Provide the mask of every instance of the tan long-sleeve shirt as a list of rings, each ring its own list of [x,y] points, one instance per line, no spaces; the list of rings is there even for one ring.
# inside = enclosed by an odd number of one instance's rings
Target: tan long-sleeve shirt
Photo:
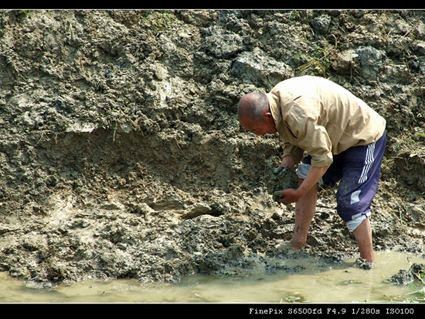
[[[296,163],[300,163],[305,150],[312,158],[312,167],[321,167],[329,165],[333,162],[333,156],[355,146],[367,145],[375,142],[383,135],[386,123],[385,119],[372,109],[364,102],[356,97],[346,89],[326,79],[312,76],[302,76],[283,81],[276,85],[267,95],[277,131],[284,141],[284,149],[283,156],[292,155]]]

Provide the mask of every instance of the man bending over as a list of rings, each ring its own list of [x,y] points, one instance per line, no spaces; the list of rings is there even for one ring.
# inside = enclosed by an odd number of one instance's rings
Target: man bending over
[[[286,204],[296,202],[295,222],[293,238],[288,242],[278,245],[279,248],[299,249],[306,245],[308,229],[313,217],[316,207],[318,184],[333,185],[340,181],[337,193],[337,212],[354,234],[358,244],[361,258],[369,262],[374,263],[371,228],[369,220],[371,202],[377,190],[386,140],[385,127],[386,121],[364,102],[342,87],[326,79],[310,76],[302,76],[279,82],[268,94],[252,93],[243,96],[238,105],[238,115],[240,123],[245,129],[259,135],[279,133],[284,142],[281,166],[293,168],[301,162],[297,169],[300,186],[296,189],[288,189],[282,192],[283,197],[280,201]],[[303,158],[304,151],[308,155]]]

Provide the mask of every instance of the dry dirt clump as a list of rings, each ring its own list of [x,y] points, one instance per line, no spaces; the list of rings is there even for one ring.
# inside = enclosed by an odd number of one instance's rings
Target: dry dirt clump
[[[293,209],[274,202],[266,187],[267,168],[279,166],[282,144],[278,136],[255,137],[241,129],[236,116],[236,106],[241,96],[252,91],[266,92],[281,80],[304,74],[326,77],[350,90],[388,120],[388,143],[383,165],[381,186],[373,205],[372,224],[375,248],[423,252],[425,212],[425,128],[424,124],[425,16],[424,11],[314,10],[289,11],[223,10],[112,11],[92,10],[2,10],[0,17],[0,269],[16,277],[44,284],[88,278],[129,277],[143,281],[176,281],[195,273],[224,274],[230,269],[275,269],[276,261],[290,256],[273,248],[277,242],[291,236],[294,219]],[[335,263],[358,252],[354,238],[335,213],[334,188],[322,190],[308,241],[309,247],[302,253]]]

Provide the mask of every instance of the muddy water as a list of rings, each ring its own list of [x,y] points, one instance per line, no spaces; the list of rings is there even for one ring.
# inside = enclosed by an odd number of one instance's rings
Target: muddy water
[[[286,302],[293,300],[316,303],[333,302],[376,302],[401,301],[414,297],[407,295],[417,289],[411,286],[394,285],[384,281],[402,269],[410,269],[410,262],[425,263],[423,258],[404,253],[390,252],[376,252],[377,263],[374,269],[368,271],[353,267],[354,259],[345,261],[339,265],[326,266],[311,258],[286,261],[288,266],[301,265],[306,268],[298,272],[289,274],[283,271],[272,274],[261,271],[251,273],[243,277],[232,274],[222,277],[194,276],[186,279],[179,284],[166,284],[162,283],[148,284],[140,284],[137,280],[125,279],[102,281],[86,281],[70,284],[62,284],[53,289],[40,289],[28,288],[23,281],[11,278],[5,273],[0,273],[0,302],[7,303],[35,303],[39,302],[48,303],[84,303],[88,302],[99,303],[133,303],[220,302],[231,303],[246,302],[250,303],[261,302],[273,303]]]

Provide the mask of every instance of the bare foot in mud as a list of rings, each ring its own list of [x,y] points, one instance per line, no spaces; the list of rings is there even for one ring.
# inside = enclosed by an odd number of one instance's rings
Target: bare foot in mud
[[[374,264],[375,263],[373,263],[361,258],[358,258],[355,262],[353,266],[359,268],[368,270],[373,268]]]
[[[284,241],[276,245],[275,248],[279,249],[280,250],[298,250],[307,245],[303,244],[299,244],[293,243],[292,239],[291,241]]]

